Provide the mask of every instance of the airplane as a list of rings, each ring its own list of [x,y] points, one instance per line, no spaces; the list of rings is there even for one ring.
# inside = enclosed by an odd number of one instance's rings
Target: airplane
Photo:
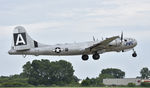
[[[23,56],[29,55],[33,55],[37,56],[42,55],[47,55],[64,56],[81,55],[82,55],[81,59],[85,61],[89,59],[89,55],[92,55],[92,57],[94,60],[98,60],[100,58],[100,54],[102,54],[108,52],[125,52],[131,50],[133,50],[133,52],[132,56],[134,57],[138,56],[137,55],[136,51],[134,51],[134,47],[137,45],[137,41],[135,39],[131,38],[123,38],[123,33],[122,31],[121,37],[117,36],[110,37],[103,40],[95,40],[95,38],[93,38],[93,41],[84,42],[78,43],[68,43],[64,44],[48,45],[40,43],[32,39],[27,33],[24,27],[20,26],[18,26],[14,28],[13,33],[13,42],[11,48],[8,52],[11,55],[25,55]]]

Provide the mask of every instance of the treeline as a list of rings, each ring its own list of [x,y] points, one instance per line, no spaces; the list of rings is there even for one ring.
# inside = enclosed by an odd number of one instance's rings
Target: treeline
[[[48,60],[41,59],[43,60],[35,60],[31,62],[27,62],[23,67],[23,72],[21,74],[17,75],[13,75],[8,77],[3,77],[5,76],[0,77],[0,86],[65,86],[78,85],[78,83],[79,79],[74,75],[74,72],[72,64],[63,60],[58,61],[54,62],[51,62]]]
[[[108,78],[124,78],[125,76],[125,72],[120,70],[120,69],[113,68],[103,69],[99,75],[99,76],[95,78],[91,78],[91,79],[87,77],[86,79],[82,80],[81,84],[80,82],[81,80],[74,75],[74,71],[73,67],[71,63],[63,60],[52,62],[48,61],[50,60],[45,60],[43,59],[41,60],[33,60],[32,62],[28,62],[24,65],[23,66],[23,72],[17,75],[5,76],[1,76],[0,79],[0,86],[3,87],[22,87],[39,86],[76,86],[91,86],[95,87],[104,86],[103,81],[103,79]],[[143,68],[140,73],[141,73],[141,78],[149,78],[150,76],[150,72],[148,68]],[[131,83],[130,85],[132,85]],[[144,83],[143,85],[145,85]]]
[[[120,70],[121,69],[109,68],[107,69],[103,69],[97,78],[91,78],[91,79],[87,77],[86,79],[82,81],[81,86],[91,86],[94,87],[92,86],[96,87],[101,86],[105,86],[103,83],[103,79],[108,78],[124,78],[125,76],[125,72]]]
[[[74,71],[73,67],[71,63],[63,60],[52,62],[48,61],[50,60],[45,60],[43,59],[41,60],[33,60],[32,62],[28,62],[24,65],[23,66],[23,72],[17,75],[7,76],[9,77],[3,76],[1,76],[0,79],[0,86],[10,87],[11,86],[46,86],[104,86],[104,84],[102,82],[103,79],[106,78],[122,78],[125,76],[125,72],[122,71],[118,69],[103,69],[100,74],[99,77],[90,79],[88,78],[87,78],[80,83],[78,82],[81,80],[74,75]]]

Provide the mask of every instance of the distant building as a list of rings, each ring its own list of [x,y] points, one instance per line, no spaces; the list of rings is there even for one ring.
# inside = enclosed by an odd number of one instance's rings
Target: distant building
[[[106,86],[117,85],[115,86],[124,85],[128,85],[128,83],[135,83],[136,85],[140,85],[142,81],[143,82],[145,81],[139,78],[124,78],[122,79],[103,79],[103,84],[108,85]],[[146,82],[150,82],[150,80],[149,79],[145,79],[148,81]]]

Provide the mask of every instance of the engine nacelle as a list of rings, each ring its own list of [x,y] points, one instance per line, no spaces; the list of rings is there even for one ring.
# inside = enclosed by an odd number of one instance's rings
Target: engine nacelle
[[[121,44],[121,43],[120,39],[115,39],[117,40],[113,40],[113,41],[109,43],[109,46],[120,46]]]

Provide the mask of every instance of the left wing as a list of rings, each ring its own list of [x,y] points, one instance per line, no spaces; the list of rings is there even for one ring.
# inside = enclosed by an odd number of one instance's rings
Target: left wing
[[[88,51],[92,52],[95,52],[101,49],[103,49],[107,47],[109,43],[118,38],[119,38],[119,36],[115,36],[113,37],[107,38],[104,40],[96,44],[94,44],[94,45],[89,47],[85,49],[85,52],[90,52]]]

